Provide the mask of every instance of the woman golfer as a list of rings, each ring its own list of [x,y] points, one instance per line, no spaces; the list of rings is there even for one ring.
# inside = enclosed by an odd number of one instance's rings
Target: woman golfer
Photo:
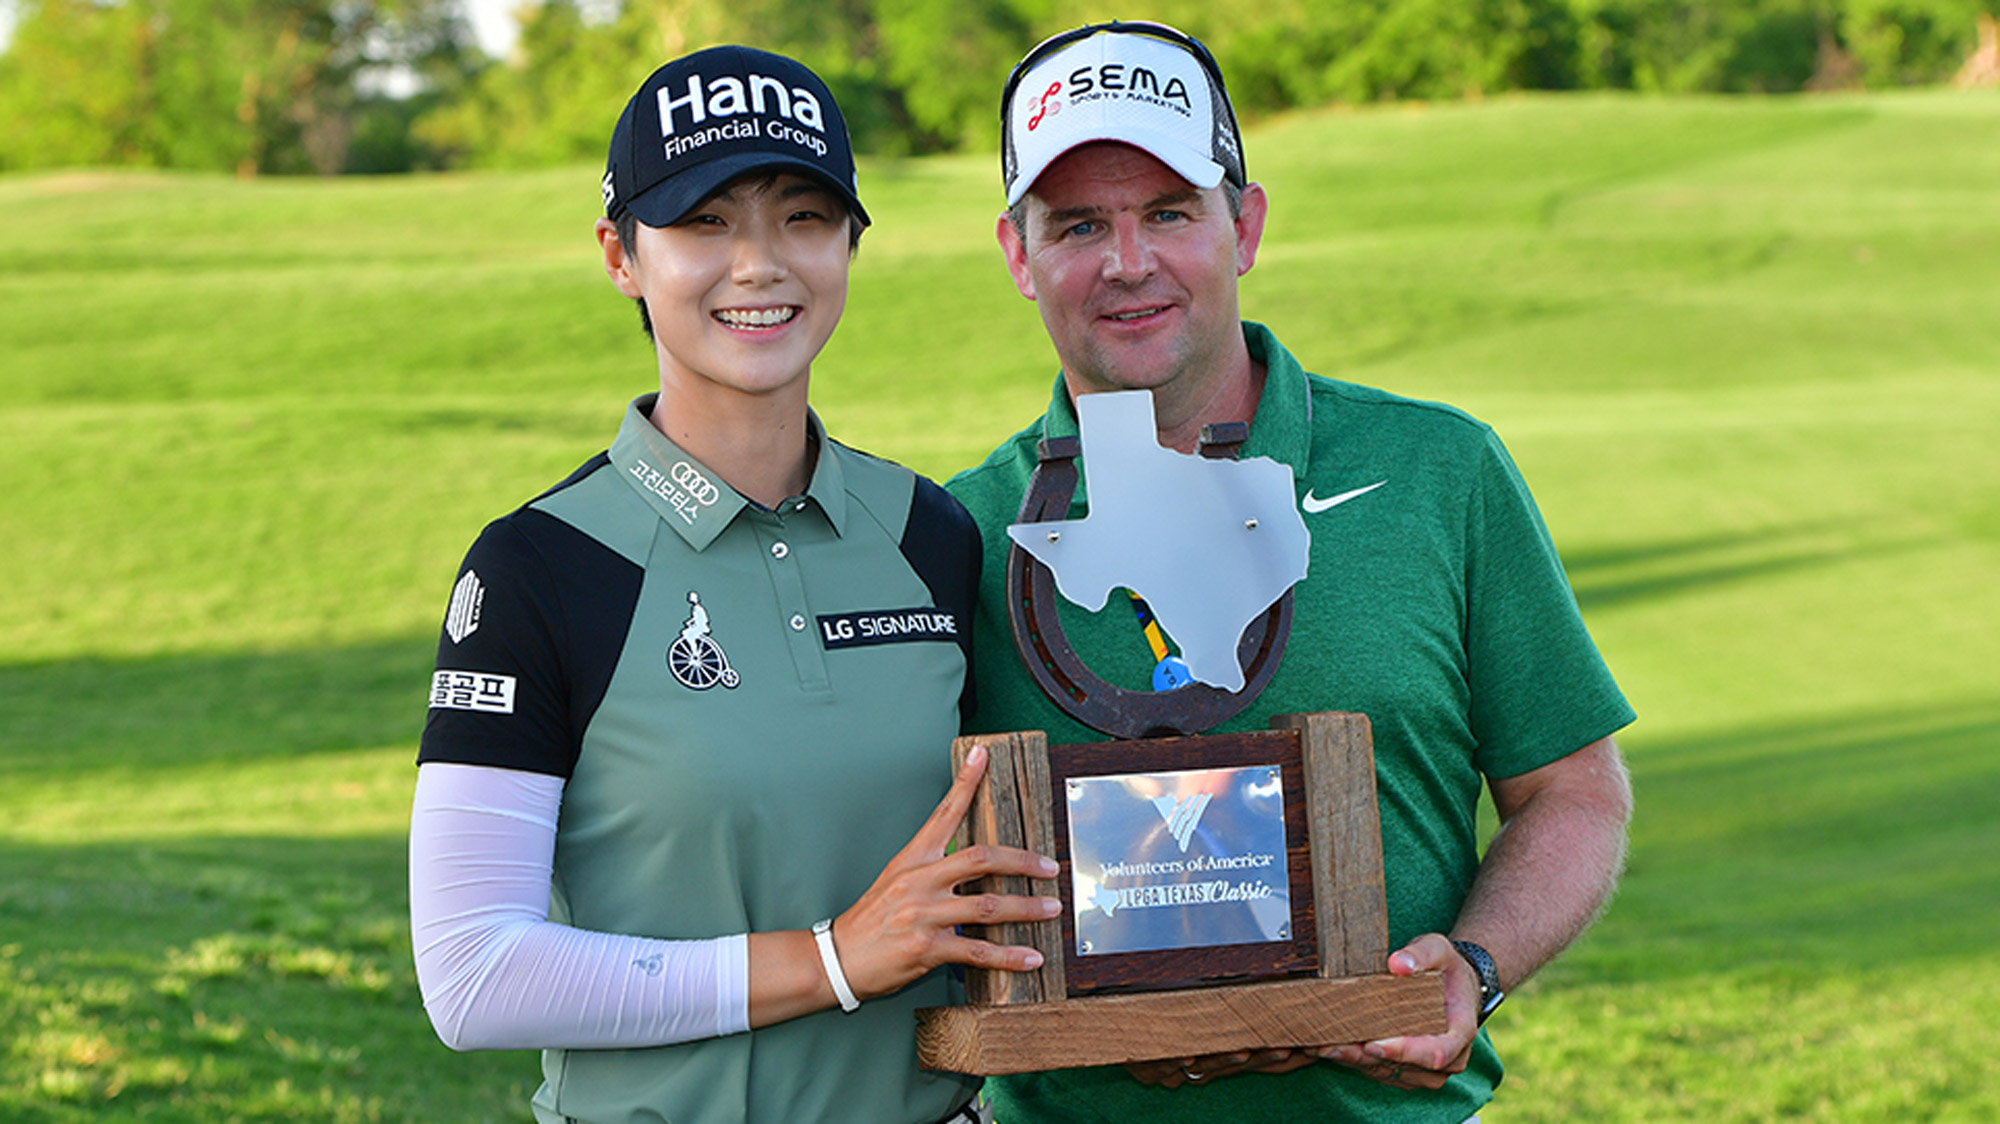
[[[1053,917],[1054,899],[956,896],[957,884],[990,873],[1053,877],[1054,863],[1018,850],[944,851],[985,764],[979,753],[952,779],[946,750],[960,723],[979,555],[977,532],[959,505],[928,479],[831,441],[807,404],[810,367],[842,315],[853,248],[865,225],[844,118],[823,82],[796,61],[736,46],[679,58],[646,79],[614,130],[597,233],[610,280],[638,305],[658,358],[659,390],[630,404],[612,446],[542,496],[487,526],[461,565],[440,641],[415,797],[410,858],[414,952],[425,1006],[441,1038],[454,1049],[541,1048],[545,1079],[533,1101],[538,1120],[597,1124],[856,1120],[908,1124],[977,1118],[976,1080],[917,1069],[913,1011],[954,1001],[944,964],[1030,970],[1037,954],[957,936],[955,925]]]

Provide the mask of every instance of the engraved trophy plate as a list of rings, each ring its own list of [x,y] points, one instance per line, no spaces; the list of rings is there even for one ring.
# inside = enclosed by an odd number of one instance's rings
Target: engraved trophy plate
[[[1071,778],[1066,782],[1076,954],[1081,956],[1285,941],[1291,940],[1291,895],[1287,877],[1283,782],[1277,766],[1248,767]]]

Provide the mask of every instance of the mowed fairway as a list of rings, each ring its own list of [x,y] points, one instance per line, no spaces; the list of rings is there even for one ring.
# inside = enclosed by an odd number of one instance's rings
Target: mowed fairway
[[[1806,100],[1699,101],[1539,98],[1286,117],[1250,132],[1250,172],[1270,188],[1274,214],[1243,304],[1318,372],[1463,405],[1500,429],[1538,494],[1591,625],[1642,717],[1625,736],[1639,801],[1630,874],[1608,918],[1490,1024],[1511,1069],[1488,1121],[1999,1120],[2000,746],[2000,95],[1924,93]],[[0,179],[0,1019],[0,1121],[522,1121],[539,1072],[531,1054],[450,1055],[428,1030],[409,967],[402,841],[433,640],[459,556],[480,527],[605,446],[624,403],[654,381],[651,352],[595,261],[596,169],[312,183],[97,172]],[[1045,405],[1054,366],[1033,308],[1015,294],[992,244],[998,161],[983,156],[864,166],[863,194],[879,225],[862,240],[845,322],[815,372],[815,400],[837,436],[941,477],[969,463]]]

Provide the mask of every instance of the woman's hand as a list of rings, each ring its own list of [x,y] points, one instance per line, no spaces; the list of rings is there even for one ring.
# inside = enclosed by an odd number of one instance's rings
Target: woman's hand
[[[863,897],[834,921],[833,936],[842,967],[855,994],[864,999],[893,992],[940,965],[957,963],[987,969],[1026,971],[1041,967],[1042,955],[1030,947],[1000,945],[959,935],[956,926],[1042,921],[1055,917],[1062,907],[1058,898],[994,894],[956,894],[958,885],[990,874],[1052,879],[1059,869],[1052,859],[1016,848],[974,846],[946,855],[946,848],[969,809],[988,760],[985,747],[974,746],[945,797],[905,847],[887,865]]]

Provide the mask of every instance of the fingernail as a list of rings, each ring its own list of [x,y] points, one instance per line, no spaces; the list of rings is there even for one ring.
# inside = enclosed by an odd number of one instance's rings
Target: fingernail
[[[1417,966],[1413,956],[1399,952],[1392,959],[1392,965],[1401,967],[1406,972],[1413,973],[1417,971]]]
[[[1363,1047],[1364,1052],[1370,1057],[1378,1059],[1386,1058],[1386,1051],[1378,1044],[1370,1043]]]
[[[1049,878],[1056,876],[1060,869],[1058,864],[1054,861],[1043,857],[1039,862],[1037,869],[1042,877]]]
[[[1030,970],[1037,969],[1042,966],[1044,959],[1042,955],[1038,952],[1030,950],[1026,957],[1026,968]]]
[[[1042,898],[1041,903],[1042,914],[1048,917],[1056,916],[1061,911],[1062,905],[1060,898]]]
[[[975,745],[968,751],[965,764],[968,767],[975,766],[983,762],[986,756],[986,748],[982,745]]]

